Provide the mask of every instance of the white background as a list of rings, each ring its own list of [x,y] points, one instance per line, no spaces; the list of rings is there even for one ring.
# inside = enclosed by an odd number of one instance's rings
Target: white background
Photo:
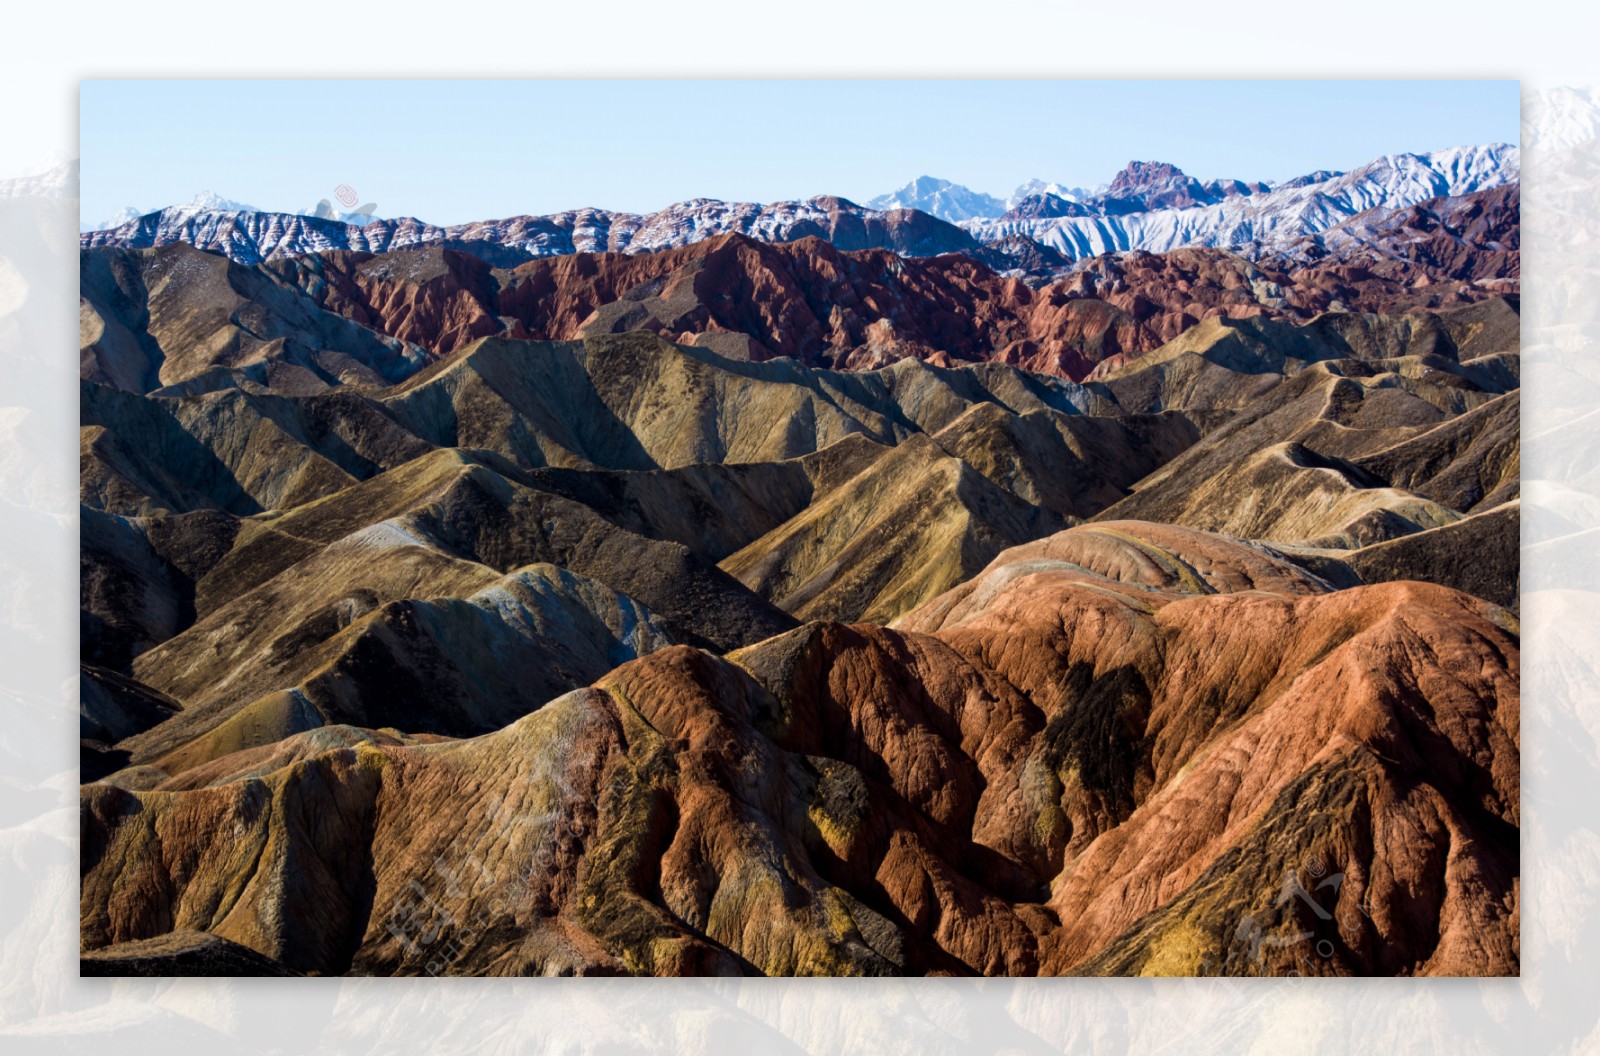
[[[76,157],[77,82],[84,77],[612,77],[616,76],[979,77],[1510,77],[1525,83],[1524,240],[1525,476],[1524,973],[1522,980],[1034,981],[79,981],[76,977],[76,551],[75,190],[55,199],[0,201],[0,1050],[16,1052],[1189,1052],[1600,1052],[1600,582],[1600,202],[1594,97],[1549,90],[1600,81],[1596,8],[1559,3],[1083,4],[1029,2],[564,4],[169,3],[7,7],[0,53],[0,181]],[[1243,113],[1218,124],[1219,136],[1272,136]],[[442,130],[418,130],[421,149],[472,150]],[[783,115],[798,135],[828,115]]]

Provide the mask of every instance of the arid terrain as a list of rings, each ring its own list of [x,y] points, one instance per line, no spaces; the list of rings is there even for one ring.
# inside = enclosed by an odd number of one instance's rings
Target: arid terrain
[[[83,236],[81,293],[82,964],[84,974],[1502,975],[1519,973],[1519,191],[1513,182],[1364,212],[1254,253],[1212,244],[1067,257],[1010,227],[988,241],[913,209],[834,208],[832,226],[765,237],[740,230],[658,247],[531,254],[453,229],[409,247],[266,253],[154,237],[155,219]],[[1043,194],[974,229],[1210,209],[1277,192],[1133,166],[1088,206]]]

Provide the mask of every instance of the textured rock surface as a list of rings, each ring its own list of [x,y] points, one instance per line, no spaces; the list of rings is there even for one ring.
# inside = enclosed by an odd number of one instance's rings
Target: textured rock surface
[[[988,555],[1063,526],[1063,519],[1006,492],[924,434],[904,441],[870,468],[800,514],[724,560],[721,567],[789,613],[803,619],[856,619],[885,622],[976,572]]]
[[[1104,379],[1122,405],[1226,414],[1225,421],[1095,517],[1158,520],[1298,547],[1350,550],[1442,526],[1517,497],[1520,447],[1517,435],[1516,313],[1499,301],[1440,314],[1402,317],[1326,316],[1313,325],[1286,331],[1281,324],[1258,320],[1203,325]],[[1515,582],[1514,562],[1503,547],[1482,553],[1485,581]],[[1432,578],[1419,564],[1410,575]],[[1514,604],[1503,591],[1494,600]]]
[[[897,629],[815,623],[722,658],[678,646],[630,663],[491,735],[429,744],[329,727],[218,760],[145,793],[99,783],[84,787],[83,943],[88,952],[187,928],[215,934],[297,972],[507,973],[1286,972],[1313,958],[1322,972],[1455,975],[1515,971],[1517,955],[1517,642],[1504,611],[1442,587],[1401,583],[1338,592],[1266,550],[1187,530],[1119,522],[1078,528],[1006,553],[978,578],[904,618]]]
[[[157,977],[212,976],[291,976],[296,975],[250,948],[228,941],[209,933],[180,930],[154,937],[86,952],[80,960],[80,975],[85,977],[106,976],[152,976]]]
[[[181,247],[86,252],[82,408],[82,941],[85,973],[1503,974],[1518,971],[1518,315],[1494,268],[1447,296],[1417,277],[1469,266],[1449,246],[1508,237],[1492,213],[1445,202],[1305,250],[1320,284],[1281,285],[1273,269],[1210,251],[1097,260],[1068,283],[1037,290],[972,262],[730,238],[659,253],[495,262],[445,249],[284,259],[251,269]],[[1402,237],[1419,258],[1339,268]],[[1334,287],[1400,312],[1333,311]]]

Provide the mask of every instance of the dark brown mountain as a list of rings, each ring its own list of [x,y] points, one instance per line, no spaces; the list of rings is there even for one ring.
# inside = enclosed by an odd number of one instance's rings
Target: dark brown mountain
[[[998,219],[1003,221],[1045,219],[1067,216],[1096,216],[1095,210],[1078,202],[1069,200],[1053,194],[1042,193],[1025,196],[1017,202]]]
[[[1226,179],[1201,182],[1170,163],[1150,161],[1132,161],[1114,177],[1108,188],[1088,201],[1085,213],[1057,213],[1051,215],[1094,215],[1115,216],[1169,209],[1182,209],[1213,204],[1231,197],[1252,195],[1270,189],[1265,183]]]
[[[1100,212],[1109,215],[1144,212],[1165,208],[1181,208],[1208,203],[1213,199],[1198,181],[1170,163],[1147,161],[1132,161],[1114,177],[1107,190],[1095,199]]]

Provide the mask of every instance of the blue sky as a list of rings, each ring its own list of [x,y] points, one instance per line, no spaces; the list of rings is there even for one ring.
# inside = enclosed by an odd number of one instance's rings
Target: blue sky
[[[92,224],[130,205],[152,210],[207,190],[266,209],[305,211],[347,184],[382,217],[408,215],[444,224],[589,206],[645,212],[691,197],[771,201],[828,193],[862,201],[927,173],[1002,197],[1029,177],[1090,186],[1104,182],[1132,159],[1169,161],[1195,176],[1279,180],[1319,168],[1348,169],[1382,154],[1519,138],[1519,89],[1515,81],[154,81],[85,81],[81,88],[81,213]]]

